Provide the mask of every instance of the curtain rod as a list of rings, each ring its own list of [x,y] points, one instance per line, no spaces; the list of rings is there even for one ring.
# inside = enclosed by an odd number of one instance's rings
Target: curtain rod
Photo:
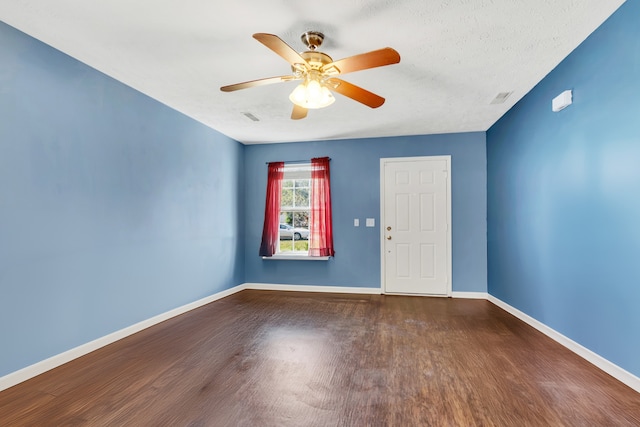
[[[287,164],[306,163],[311,163],[311,159],[306,159],[308,160],[293,160],[283,161],[283,163]],[[276,162],[265,162],[267,164],[274,163]],[[329,161],[331,161],[331,158],[329,158]]]

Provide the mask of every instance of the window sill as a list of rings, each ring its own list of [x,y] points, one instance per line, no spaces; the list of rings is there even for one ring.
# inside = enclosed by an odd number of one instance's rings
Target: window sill
[[[285,260],[292,261],[290,260],[297,261],[328,261],[331,257],[328,256],[314,257],[306,255],[285,255],[277,254],[270,257],[263,256],[262,259],[265,260]]]

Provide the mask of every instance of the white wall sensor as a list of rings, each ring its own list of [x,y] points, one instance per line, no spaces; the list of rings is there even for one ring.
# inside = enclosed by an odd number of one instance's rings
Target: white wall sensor
[[[563,109],[572,104],[572,90],[566,90],[552,100],[552,111],[557,112]]]

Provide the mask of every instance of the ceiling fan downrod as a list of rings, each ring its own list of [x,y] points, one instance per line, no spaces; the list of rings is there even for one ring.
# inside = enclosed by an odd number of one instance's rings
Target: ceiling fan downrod
[[[324,34],[320,32],[314,31],[307,31],[301,35],[301,40],[307,47],[310,51],[314,51],[319,48],[322,44],[324,39]]]

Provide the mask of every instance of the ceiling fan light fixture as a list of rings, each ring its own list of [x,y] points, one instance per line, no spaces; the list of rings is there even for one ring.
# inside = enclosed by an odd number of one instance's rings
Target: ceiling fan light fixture
[[[335,99],[327,87],[323,86],[317,79],[309,79],[296,87],[289,97],[290,101],[296,105],[308,109],[317,109],[326,107],[334,103]]]

